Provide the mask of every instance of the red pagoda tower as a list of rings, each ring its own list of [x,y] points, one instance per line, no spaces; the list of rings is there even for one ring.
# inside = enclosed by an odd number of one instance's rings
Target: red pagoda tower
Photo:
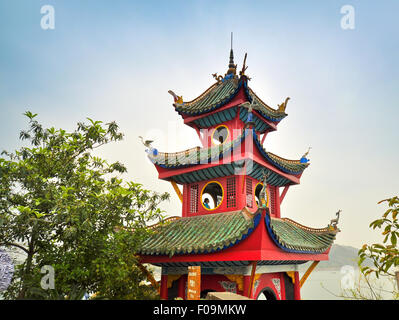
[[[182,203],[182,216],[169,218],[167,223],[154,227],[154,233],[142,245],[139,252],[142,262],[162,267],[160,294],[162,299],[187,298],[187,280],[188,266],[201,266],[201,297],[211,291],[229,291],[255,299],[300,299],[300,287],[320,260],[328,260],[328,254],[336,235],[338,218],[331,221],[327,227],[317,229],[304,226],[288,218],[281,218],[280,206],[290,186],[299,184],[302,173],[309,165],[307,153],[299,160],[287,160],[268,151],[262,145],[268,133],[277,130],[278,123],[287,116],[285,112],[289,97],[274,110],[258,97],[248,85],[249,78],[246,74],[246,54],[242,69],[238,74],[231,49],[228,70],[224,76],[213,74],[216,82],[193,101],[186,102],[172,91],[175,109],[187,125],[195,129],[203,146],[175,153],[163,153],[153,148],[147,149],[148,156],[155,166],[161,179],[171,182]],[[310,261],[314,261],[303,277],[299,280],[298,265]]]

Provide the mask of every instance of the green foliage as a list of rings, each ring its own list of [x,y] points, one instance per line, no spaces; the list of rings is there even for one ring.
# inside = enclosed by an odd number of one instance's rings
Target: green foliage
[[[167,193],[160,194],[144,189],[140,184],[132,182],[124,182],[121,176],[127,170],[120,162],[110,163],[91,154],[94,149],[111,142],[122,140],[123,136],[115,122],[104,124],[90,119],[88,124],[78,122],[76,131],[70,132],[53,128],[45,129],[36,120],[37,115],[26,111],[25,116],[29,117],[29,130],[21,132],[20,139],[28,141],[30,147],[23,147],[13,153],[3,152],[4,158],[0,158],[0,247],[17,248],[25,254],[26,258],[21,265],[17,266],[12,283],[5,294],[5,298],[66,299],[80,299],[84,292],[95,293],[97,298],[112,299],[132,299],[157,298],[157,292],[142,283],[146,278],[137,266],[137,257],[133,254],[140,243],[151,232],[145,228],[148,222],[162,220],[162,212],[158,207],[159,203],[170,198]],[[41,274],[40,270],[43,265],[51,265],[55,270],[55,290],[43,290],[40,285]]]
[[[377,228],[383,230],[382,234],[384,239],[382,244],[375,244],[369,245],[365,244],[359,251],[359,262],[358,262],[360,269],[364,275],[373,274],[378,278],[380,274],[392,276],[396,276],[392,271],[392,267],[399,267],[399,249],[397,243],[399,236],[399,223],[398,219],[399,207],[399,198],[396,196],[391,198],[380,201],[379,203],[387,202],[389,208],[386,210],[381,219],[377,219],[370,224],[370,228],[376,229]],[[367,258],[371,259],[375,267],[362,266],[362,262]]]

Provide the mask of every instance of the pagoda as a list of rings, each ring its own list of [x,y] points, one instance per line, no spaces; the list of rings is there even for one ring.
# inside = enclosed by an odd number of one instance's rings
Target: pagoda
[[[289,97],[274,109],[261,100],[248,85],[250,79],[246,74],[246,54],[242,68],[238,73],[232,48],[226,75],[213,74],[215,82],[196,99],[187,101],[170,90],[174,100],[173,107],[186,124],[197,131],[201,146],[175,153],[163,153],[147,144],[148,157],[157,169],[160,179],[168,181],[172,184],[182,203],[181,216],[171,217],[164,223],[153,226],[153,233],[141,246],[138,253],[142,262],[162,267],[160,286],[161,299],[187,298],[187,275],[189,266],[201,266],[200,286],[201,297],[212,291],[229,291],[254,299],[300,299],[300,288],[317,263],[328,258],[329,251],[339,229],[337,227],[339,215],[323,228],[310,228],[281,215],[280,207],[290,187],[299,184],[303,172],[309,165],[308,152],[298,160],[289,160],[267,151],[263,144],[268,133],[276,131],[279,123],[287,116],[286,109]],[[299,278],[298,265],[311,261],[311,265],[302,278]]]

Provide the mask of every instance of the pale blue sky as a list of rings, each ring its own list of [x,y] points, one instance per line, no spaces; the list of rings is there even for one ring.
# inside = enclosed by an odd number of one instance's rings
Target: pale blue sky
[[[101,155],[110,160],[120,160],[128,166],[128,177],[158,191],[170,191],[173,200],[163,206],[169,215],[181,215],[180,203],[168,182],[158,182],[156,170],[147,160],[137,135],[155,139],[155,146],[162,151],[178,151],[200,144],[194,131],[185,127],[171,105],[172,99],[167,90],[172,89],[186,100],[194,99],[213,83],[212,72],[225,73],[227,69],[230,41],[230,31],[234,32],[234,50],[236,62],[240,67],[246,51],[250,86],[265,102],[274,107],[289,95],[288,117],[280,123],[278,131],[270,134],[265,143],[266,149],[287,158],[297,159],[311,146],[311,166],[305,171],[300,185],[290,189],[282,205],[282,214],[306,225],[317,227],[325,226],[339,208],[343,211],[337,243],[356,246],[382,240],[378,233],[368,230],[369,223],[381,215],[385,207],[376,203],[380,200],[399,193],[398,105],[399,65],[399,41],[399,1],[118,1],[44,1],[0,0],[0,149],[12,150],[19,145],[18,134],[27,122],[21,114],[27,110],[37,113],[45,125],[73,129],[76,123],[88,117],[106,122],[115,120],[126,135],[125,141],[102,149]],[[355,8],[355,30],[344,30],[340,27],[341,7],[348,4]],[[48,3],[55,8],[55,30],[42,30],[40,8]]]

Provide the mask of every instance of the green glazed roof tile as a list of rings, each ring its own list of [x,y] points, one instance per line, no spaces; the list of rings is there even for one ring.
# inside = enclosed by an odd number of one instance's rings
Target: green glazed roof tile
[[[156,227],[153,234],[142,243],[138,253],[146,255],[165,255],[184,254],[207,253],[222,250],[235,244],[246,237],[253,231],[260,219],[260,214],[252,214],[244,208],[243,210],[223,213],[202,215],[177,219],[167,224]]]
[[[270,120],[274,122],[278,122],[280,121],[288,115],[284,112],[279,111],[272,108],[265,103],[254,93],[252,89],[248,88],[248,93],[252,99],[250,100],[254,100],[254,110],[258,111],[261,115]]]
[[[226,142],[220,145],[209,147],[211,148],[202,148],[198,147],[175,153],[168,153],[158,152],[156,156],[151,153],[148,156],[151,161],[155,164],[165,168],[176,168],[214,162],[218,160],[224,153],[231,153],[232,150],[241,145],[241,143],[247,134],[252,134],[256,145],[263,156],[272,164],[284,172],[290,174],[294,174],[294,175],[302,173],[309,165],[309,163],[301,163],[300,160],[289,160],[278,156],[270,152],[266,151],[253,131],[246,131],[234,140]]]
[[[244,86],[246,94],[250,99],[255,101],[254,109],[267,119],[274,122],[279,122],[288,115],[284,112],[281,112],[272,108],[265,103],[248,87],[246,77],[239,79],[233,78],[214,83],[211,87],[210,87],[198,97],[191,101],[185,102],[182,104],[174,104],[176,111],[182,114],[194,116],[206,113],[218,109],[230,101],[238,92],[241,87]],[[203,123],[204,119],[201,123],[202,126],[207,126]]]
[[[201,114],[216,108],[218,106],[220,106],[225,103],[234,96],[238,89],[238,82],[233,79],[218,83],[215,83],[202,94],[194,100],[181,104],[175,105],[176,110],[182,113],[192,115]]]
[[[331,246],[335,239],[337,233],[340,229],[330,229],[328,228],[316,229],[303,226],[290,219],[284,218],[274,218],[267,214],[266,219],[266,223],[269,233],[274,241],[284,250],[297,253],[323,253]]]

